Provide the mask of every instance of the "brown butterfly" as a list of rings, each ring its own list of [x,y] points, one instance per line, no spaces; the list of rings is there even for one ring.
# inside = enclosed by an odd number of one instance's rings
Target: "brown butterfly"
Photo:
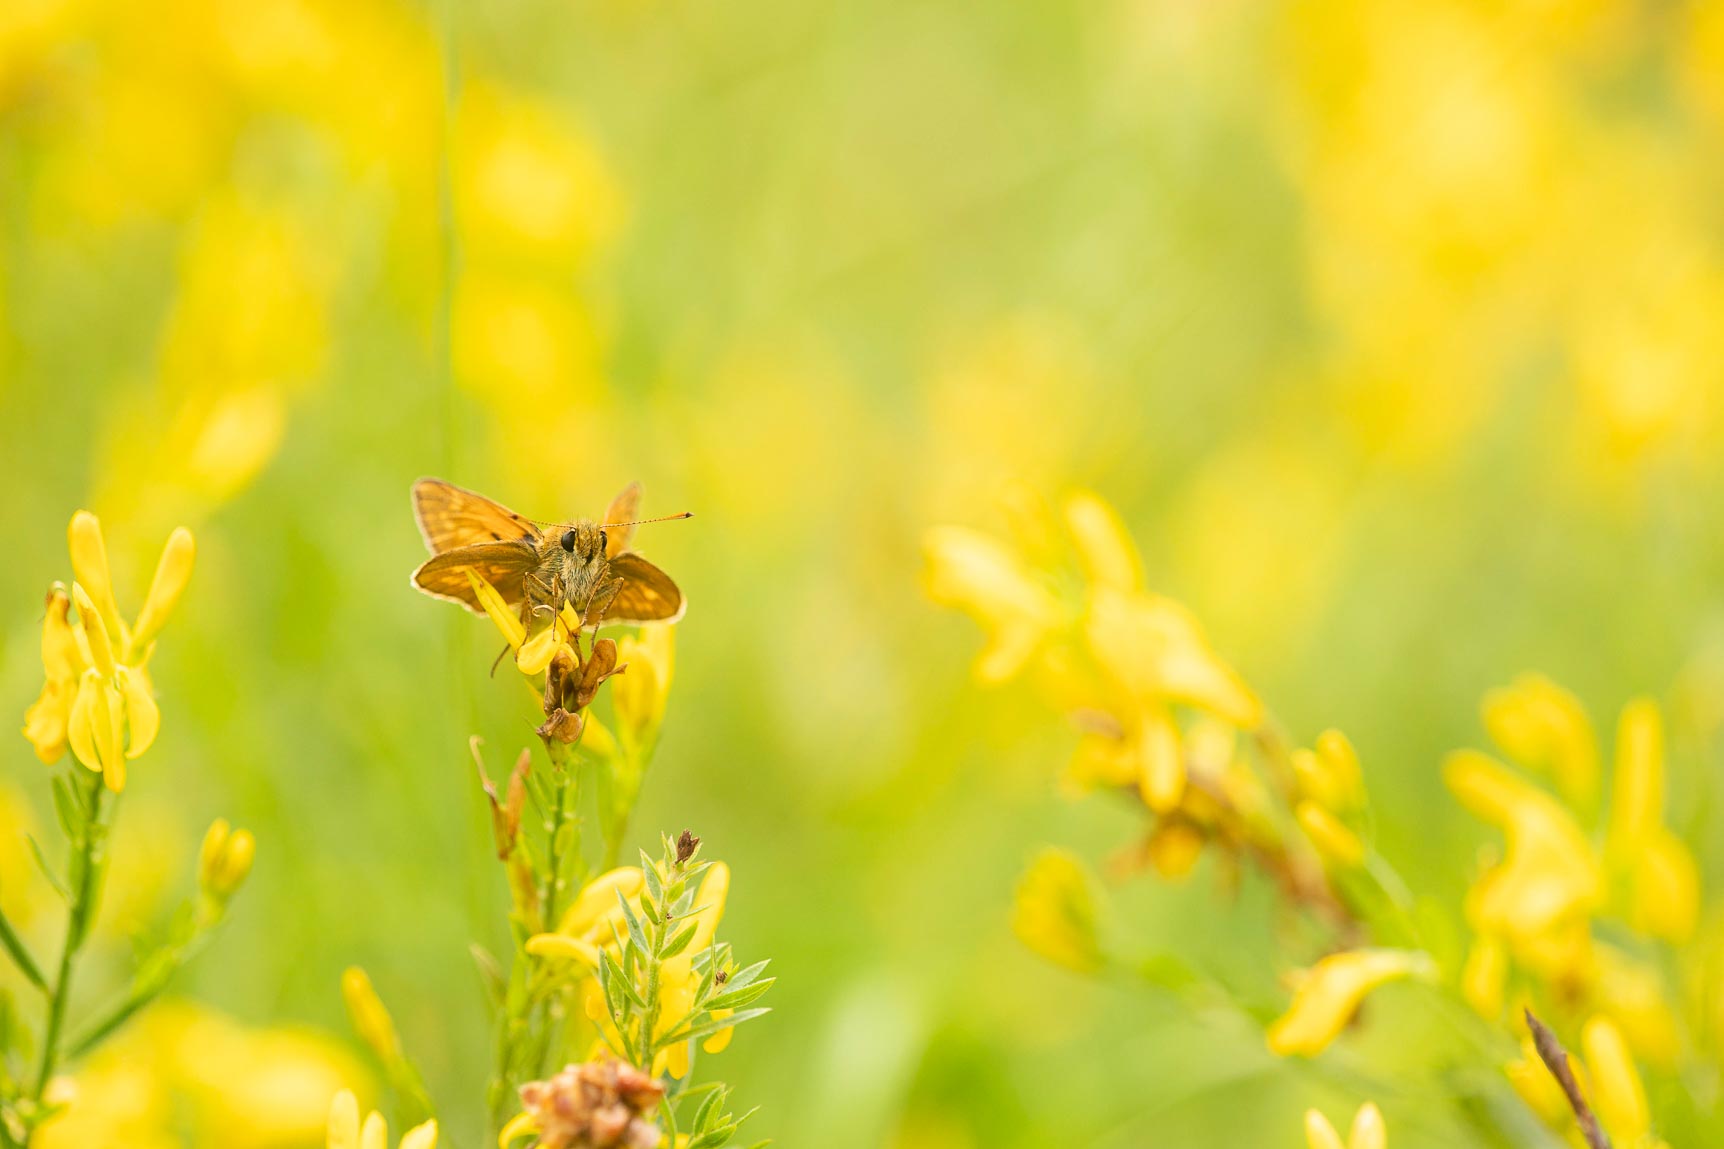
[[[635,525],[635,517],[640,497],[639,483],[630,484],[612,502],[602,522],[582,519],[571,524],[544,524],[525,518],[487,498],[438,479],[423,478],[411,490],[417,523],[432,557],[413,573],[411,583],[427,594],[483,612],[466,573],[471,570],[493,585],[508,604],[521,610],[523,618],[541,608],[555,613],[570,605],[586,625],[677,621],[687,606],[681,590],[665,572],[627,548]],[[691,511],[667,518],[691,518]]]

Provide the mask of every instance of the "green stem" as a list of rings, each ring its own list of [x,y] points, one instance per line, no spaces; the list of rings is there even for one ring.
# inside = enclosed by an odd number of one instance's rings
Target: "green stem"
[[[66,934],[58,971],[51,994],[39,1069],[33,1095],[37,1103],[43,1099],[60,1057],[60,1042],[70,997],[75,959],[88,933],[99,891],[98,875],[106,829],[101,820],[105,790],[100,774],[92,774],[88,798],[89,816],[81,840],[74,844],[78,850],[73,901],[69,910]]]
[[[566,747],[556,740],[547,740],[547,749],[553,768],[554,801],[548,824],[547,865],[542,899],[544,929],[556,930],[558,904],[562,881],[562,870],[565,860],[561,854],[562,831],[569,814],[569,795],[572,788],[573,773]]]

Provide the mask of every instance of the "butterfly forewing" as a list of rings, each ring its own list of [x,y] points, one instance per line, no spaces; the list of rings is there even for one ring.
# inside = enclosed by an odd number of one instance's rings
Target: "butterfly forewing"
[[[438,479],[424,477],[413,485],[413,502],[417,521],[427,547],[435,554],[473,545],[523,540],[536,544],[541,533],[534,523],[485,497]]]
[[[601,521],[605,524],[631,524],[638,518],[641,495],[641,485],[637,482],[632,482],[613,499]],[[610,527],[606,532],[606,554],[608,558],[614,558],[627,550],[634,531],[633,525]]]
[[[520,605],[525,595],[524,580],[539,564],[536,547],[525,539],[501,541],[459,547],[434,556],[419,567],[412,576],[412,583],[428,594],[460,603],[477,613],[483,610],[474,593],[468,574],[469,569],[493,585],[505,601],[512,606]]]
[[[605,611],[604,621],[620,623],[672,622],[681,618],[686,607],[686,600],[675,582],[663,571],[637,554],[628,552],[616,556],[609,562],[609,573],[624,580],[623,585]]]

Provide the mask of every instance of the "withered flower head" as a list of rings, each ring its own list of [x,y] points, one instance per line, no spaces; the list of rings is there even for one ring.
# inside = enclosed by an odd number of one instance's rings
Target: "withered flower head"
[[[644,1072],[617,1059],[607,1058],[569,1066],[548,1080],[527,1083],[519,1089],[523,1107],[538,1133],[538,1146],[542,1149],[655,1149],[661,1139],[660,1130],[644,1116],[655,1109],[664,1095],[664,1085]]]
[[[543,706],[547,721],[536,731],[544,738],[553,738],[571,744],[579,737],[584,724],[581,714],[592,702],[603,682],[627,668],[617,664],[617,645],[609,637],[594,640],[592,652],[584,661],[564,650],[558,652],[547,669]]]
[[[478,771],[481,784],[491,807],[495,848],[499,859],[507,859],[513,850],[518,834],[526,797],[526,780],[531,764],[530,751],[522,749],[509,780],[506,797],[500,799],[496,788],[487,775],[480,749],[480,739],[476,735],[470,741],[470,746]]]
[[[676,844],[676,863],[683,866],[693,857],[699,846],[701,840],[686,828],[678,838]]]

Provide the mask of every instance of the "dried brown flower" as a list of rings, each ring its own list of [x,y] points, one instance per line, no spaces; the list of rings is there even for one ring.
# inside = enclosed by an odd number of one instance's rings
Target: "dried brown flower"
[[[664,1097],[664,1085],[646,1073],[617,1059],[605,1057],[593,1061],[570,1065],[547,1081],[528,1082],[520,1088],[522,1104],[537,1130],[539,1149],[655,1149],[661,1141],[660,1129],[646,1118]]]

